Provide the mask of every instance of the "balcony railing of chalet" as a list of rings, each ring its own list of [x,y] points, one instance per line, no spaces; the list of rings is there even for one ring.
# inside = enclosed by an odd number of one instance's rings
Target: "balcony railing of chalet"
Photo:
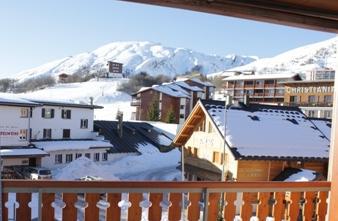
[[[332,107],[333,105],[332,103],[320,102],[308,103],[310,102],[285,102],[284,105],[287,106],[292,106],[309,107]]]
[[[141,100],[139,99],[132,99],[131,104],[131,106],[140,106],[141,104]]]
[[[3,180],[2,211],[3,220],[6,221],[15,218],[21,221],[31,220],[31,217],[44,221],[65,220],[69,221],[82,220],[90,221],[97,220],[120,220],[139,221],[144,219],[152,221],[167,220],[173,221],[184,220],[194,221],[199,220],[215,221],[220,215],[227,221],[233,220],[236,216],[241,217],[242,221],[249,221],[252,216],[256,216],[261,221],[266,220],[267,217],[273,217],[275,221],[288,220],[292,221],[301,220],[311,220],[324,221],[327,211],[327,199],[330,188],[330,182],[250,182],[246,183],[242,182],[118,182],[96,181],[47,181]],[[184,211],[181,210],[182,197],[184,202]],[[223,194],[225,203],[220,203],[220,199]],[[18,207],[14,209],[14,201],[18,202]],[[225,205],[223,208],[218,205]]]

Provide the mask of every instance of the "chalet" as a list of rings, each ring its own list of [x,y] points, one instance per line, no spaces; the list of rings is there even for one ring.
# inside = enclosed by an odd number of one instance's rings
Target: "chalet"
[[[179,78],[176,80],[177,82],[182,81],[186,83],[191,86],[195,86],[200,88],[203,89],[204,95],[202,98],[208,100],[208,99],[212,99],[215,91],[215,86],[210,82],[206,81],[202,81],[198,78]]]
[[[237,102],[226,106],[224,101],[200,100],[194,108],[172,143],[176,146],[184,148],[185,157],[184,162],[186,176],[191,180],[221,180],[224,170],[224,180],[246,181],[271,181],[287,167],[310,169],[316,171],[321,174],[326,175],[329,152],[329,140],[328,133],[330,125],[326,123],[316,126],[316,122],[309,119],[296,107],[276,106],[245,103]]]

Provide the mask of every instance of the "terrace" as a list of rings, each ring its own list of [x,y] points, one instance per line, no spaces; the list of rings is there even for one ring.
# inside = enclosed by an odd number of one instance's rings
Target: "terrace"
[[[15,216],[20,220],[31,220],[32,211],[28,204],[32,198],[32,193],[37,193],[37,220],[54,220],[55,210],[51,203],[55,200],[56,193],[61,194],[65,206],[62,210],[62,220],[77,220],[78,210],[73,204],[81,197],[86,203],[83,216],[85,220],[115,220],[125,219],[132,220],[141,220],[141,216],[146,216],[151,220],[161,220],[161,216],[167,216],[169,220],[188,220],[216,220],[218,215],[224,216],[225,220],[232,220],[237,213],[244,221],[249,220],[252,215],[259,217],[261,221],[270,216],[276,220],[299,220],[299,216],[304,220],[327,220],[334,221],[338,216],[338,168],[332,167],[338,160],[338,148],[334,141],[337,136],[335,128],[336,118],[334,115],[329,172],[329,182],[286,183],[272,182],[247,183],[195,182],[149,182],[145,183],[133,182],[104,182],[94,181],[90,182],[72,181],[28,181],[6,180],[2,181],[2,220],[6,221],[9,217],[14,218],[5,204],[10,197],[7,193],[16,193],[16,200],[20,205],[15,211]],[[165,1],[153,0],[128,0],[135,2],[139,2],[186,9],[269,22],[338,33],[338,3],[334,0],[320,1],[316,0],[306,1],[292,1],[280,0],[272,2],[268,1],[236,1],[232,0],[222,1],[198,1],[190,0],[186,1],[174,0]],[[127,193],[129,202],[127,212],[117,205],[125,194],[121,193]],[[104,209],[97,207],[97,202],[103,199],[111,204],[108,208]],[[225,206],[219,209],[219,200],[224,192]],[[143,207],[139,206],[141,201],[148,198],[151,203],[142,203]],[[338,99],[335,95],[334,104],[335,111]],[[183,201],[184,211],[180,208]]]

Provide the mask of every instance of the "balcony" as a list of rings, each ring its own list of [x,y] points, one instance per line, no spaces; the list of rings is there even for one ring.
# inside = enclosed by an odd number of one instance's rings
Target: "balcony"
[[[268,217],[273,217],[275,221],[288,220],[313,220],[324,221],[327,213],[327,200],[330,189],[330,182],[324,182],[224,182],[119,182],[97,181],[37,181],[15,180],[3,180],[2,207],[2,217],[4,221],[11,220],[16,216],[21,221],[31,220],[31,217],[46,221],[58,219],[70,221],[74,220],[126,220],[137,221],[147,219],[152,221],[163,220],[204,220],[214,221],[221,216],[228,220],[233,220],[236,216],[241,217],[243,221],[249,221],[252,216],[256,217],[260,220],[264,220]],[[15,210],[13,206],[15,199],[19,205]],[[224,203],[220,203],[220,198],[224,199]],[[183,201],[184,208],[182,212],[181,206]],[[59,202],[51,206],[54,201]],[[27,204],[32,200],[31,206]],[[218,205],[225,205],[223,208]]]
[[[287,106],[292,106],[309,107],[332,107],[333,105],[332,103],[318,102],[311,103],[307,102],[285,102],[284,105]]]
[[[140,106],[141,104],[141,100],[139,99],[132,99],[131,104],[129,105],[134,106]]]

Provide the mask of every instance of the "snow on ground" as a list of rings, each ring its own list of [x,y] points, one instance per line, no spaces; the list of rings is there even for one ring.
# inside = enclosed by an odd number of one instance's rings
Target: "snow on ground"
[[[292,175],[283,181],[287,182],[296,182],[313,181],[316,177],[316,172],[312,170],[302,169],[301,170],[301,171]]]
[[[88,160],[85,158],[80,158],[62,168],[57,168],[53,170],[53,177],[59,180],[73,180],[87,175],[98,176],[106,180],[114,180],[118,179],[123,180],[169,180],[180,179],[181,175],[180,171],[176,168],[179,166],[180,156],[180,151],[176,149],[166,153],[162,153],[155,147],[149,144],[148,146],[140,145],[138,149],[141,153],[141,155],[128,155],[117,160],[104,162],[95,162]]]
[[[96,176],[106,180],[119,180],[112,172],[108,170],[104,170],[97,164],[93,161],[83,156],[77,159],[70,163],[62,169],[55,175],[55,179],[60,180],[72,180],[87,176]]]
[[[123,111],[125,120],[131,119],[131,114],[134,110],[134,108],[130,106],[131,96],[123,92],[117,91],[118,86],[123,83],[128,81],[128,79],[123,79],[99,79],[99,81],[93,79],[87,82],[78,83],[60,84],[55,85],[55,86],[32,92],[17,95],[23,97],[34,99],[57,100],[72,101],[78,103],[90,103],[90,97],[93,97],[94,105],[99,105],[104,107],[104,109],[96,109],[94,112],[94,118],[98,120],[115,120],[116,114],[118,110]]]

